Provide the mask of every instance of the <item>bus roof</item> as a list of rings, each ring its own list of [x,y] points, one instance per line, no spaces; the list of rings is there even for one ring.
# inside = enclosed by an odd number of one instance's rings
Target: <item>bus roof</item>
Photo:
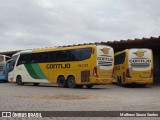
[[[125,52],[132,49],[145,49],[152,50],[148,48],[129,48],[131,49],[126,49],[122,51],[120,51],[115,53],[115,56]]]
[[[34,49],[33,52],[45,52],[50,51],[63,50],[72,49],[79,48],[90,47],[97,46],[95,45],[82,45],[80,46],[72,46],[60,47],[56,47],[46,48]]]
[[[12,56],[14,56],[20,54],[36,53],[41,52],[46,52],[60,50],[65,50],[79,48],[86,48],[98,46],[99,45],[94,45],[96,44],[92,45],[81,45],[75,46],[77,45],[73,46],[75,45],[71,46],[69,46],[63,47],[65,46],[59,47],[61,46],[57,47],[43,48],[39,48],[31,50],[25,50],[18,52]],[[102,45],[102,46],[106,46],[111,47],[107,45]]]

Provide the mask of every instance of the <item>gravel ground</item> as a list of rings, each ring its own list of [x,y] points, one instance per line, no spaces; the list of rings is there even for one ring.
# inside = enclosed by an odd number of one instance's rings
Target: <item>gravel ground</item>
[[[0,110],[3,111],[160,111],[160,86],[153,86],[141,87],[137,86],[124,88],[113,84],[109,85],[94,86],[92,89],[85,89],[87,88],[80,89],[60,88],[56,85],[46,84],[42,84],[38,86],[34,86],[30,84],[22,86],[18,86],[13,83],[0,83]],[[76,119],[80,120],[84,119],[91,120],[96,120],[100,119],[105,120],[111,118],[105,118],[99,117],[95,118],[91,117],[84,117],[86,118],[80,117],[73,118],[71,117],[67,118],[63,117],[55,117],[54,119],[60,120],[61,119],[71,119],[69,120]],[[111,119],[122,120],[129,119],[146,119],[145,117],[140,118],[136,117],[115,117]],[[46,117],[46,118],[28,118],[30,119],[38,119],[36,120],[44,119],[48,120],[53,118]],[[27,118],[13,118],[15,119],[26,120]],[[151,117],[156,120],[158,120],[158,116],[157,118]],[[152,118],[147,117],[148,120]],[[12,118],[5,118],[8,119],[14,119]]]

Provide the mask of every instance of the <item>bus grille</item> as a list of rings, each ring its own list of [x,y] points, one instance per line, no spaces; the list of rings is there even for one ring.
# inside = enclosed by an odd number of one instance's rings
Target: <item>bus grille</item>
[[[90,71],[82,71],[81,74],[81,82],[90,82],[90,78],[89,80],[90,75]]]

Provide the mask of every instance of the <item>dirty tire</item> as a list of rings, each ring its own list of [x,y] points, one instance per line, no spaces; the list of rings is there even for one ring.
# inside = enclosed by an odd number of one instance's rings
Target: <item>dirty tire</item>
[[[68,83],[68,87],[71,88],[76,88],[77,87],[75,83],[75,77],[74,76],[70,76],[67,81]]]
[[[93,86],[94,85],[86,85],[86,88],[91,89]]]
[[[64,77],[65,76],[60,76],[59,78],[58,76],[57,82],[58,86],[62,88],[63,88],[67,87],[67,83]]]
[[[24,83],[22,81],[22,77],[21,76],[17,76],[16,81],[17,85],[24,85]]]
[[[41,83],[33,83],[34,86],[37,86]]]

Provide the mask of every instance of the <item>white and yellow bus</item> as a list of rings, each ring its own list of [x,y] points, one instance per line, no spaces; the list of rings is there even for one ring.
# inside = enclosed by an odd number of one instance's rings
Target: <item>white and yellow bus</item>
[[[19,85],[23,85],[25,83],[32,83],[35,85],[37,85],[41,83],[56,83],[61,87],[68,87],[72,88],[79,87],[83,87],[85,84],[87,88],[91,88],[94,85],[102,85],[112,83],[113,79],[114,56],[114,53],[113,48],[109,47],[111,46],[101,45],[79,45],[81,46],[64,47],[48,48],[29,50],[19,52],[13,55],[12,59],[14,60],[10,63],[9,81],[15,82]]]
[[[152,51],[153,50],[144,48],[145,49],[138,49],[135,48],[131,49],[127,49],[123,51],[115,53],[115,59],[114,74],[114,78],[113,82],[117,83],[118,85],[122,86],[126,84],[135,84],[133,83],[145,85],[148,84],[152,84],[153,82],[153,58]]]

